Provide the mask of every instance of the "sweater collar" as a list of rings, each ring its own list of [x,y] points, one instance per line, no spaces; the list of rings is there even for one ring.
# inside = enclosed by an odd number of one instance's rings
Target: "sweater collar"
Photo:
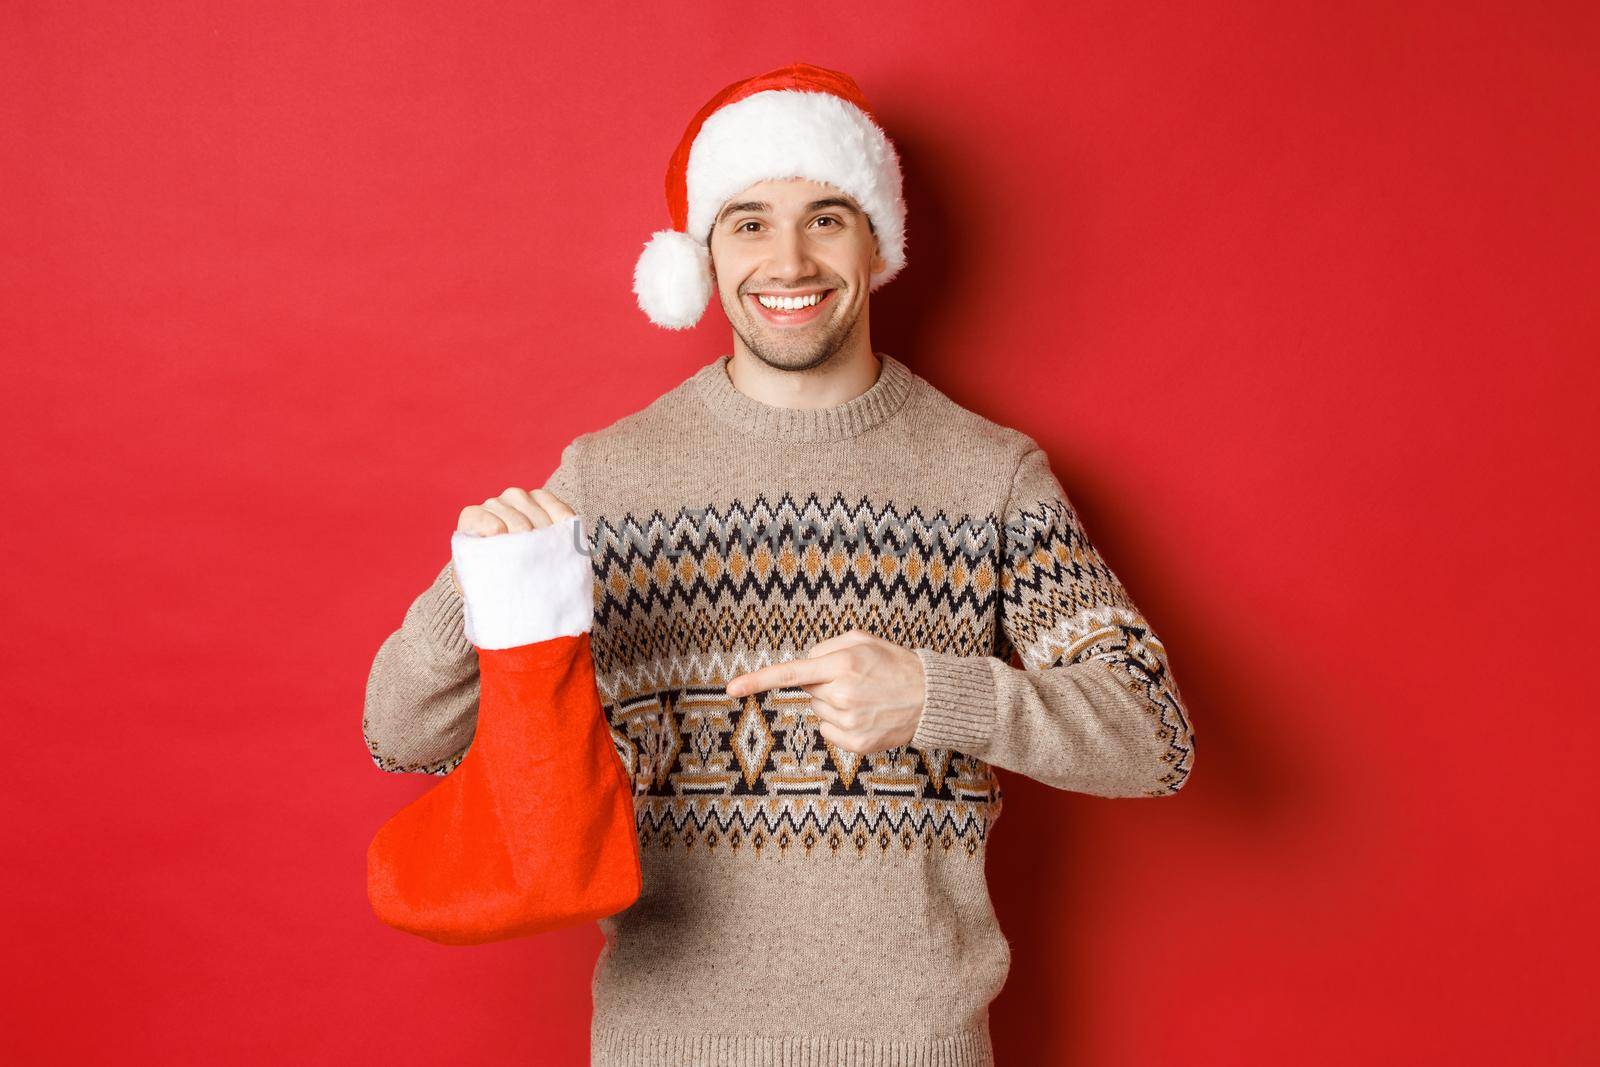
[[[737,390],[726,371],[731,355],[724,355],[700,368],[691,378],[697,395],[717,417],[750,436],[789,441],[821,441],[854,437],[884,422],[899,410],[910,393],[915,375],[905,364],[887,353],[877,352],[881,364],[878,378],[867,390],[838,405],[823,408],[801,409],[770,405]]]

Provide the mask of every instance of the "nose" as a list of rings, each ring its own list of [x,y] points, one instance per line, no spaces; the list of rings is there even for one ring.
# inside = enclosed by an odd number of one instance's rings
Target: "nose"
[[[774,278],[786,281],[798,280],[808,276],[814,270],[814,264],[810,257],[810,249],[803,230],[795,227],[785,227],[780,229],[773,248],[769,271]]]

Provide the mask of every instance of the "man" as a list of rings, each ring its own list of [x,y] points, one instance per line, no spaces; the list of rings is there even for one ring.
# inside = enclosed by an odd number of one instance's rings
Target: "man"
[[[1188,780],[1195,737],[1161,643],[1092,544],[1037,443],[957,405],[897,359],[870,346],[868,295],[905,265],[899,160],[850,78],[800,63],[728,87],[696,115],[673,158],[666,185],[675,228],[654,234],[636,265],[634,290],[652,322],[673,329],[694,325],[714,289],[732,328],[733,352],[705,365],[644,408],[571,442],[544,488],[509,490],[461,512],[459,529],[491,537],[582,517],[596,585],[592,637],[597,683],[620,757],[632,777],[644,886],[634,906],[601,922],[606,941],[594,978],[594,1064],[991,1064],[987,1006],[1003,985],[1011,958],[984,883],[985,842],[1003,801],[996,766],[1068,790],[1108,797],[1169,797]],[[374,760],[385,770],[449,773],[472,741],[477,699],[474,651],[462,632],[463,600],[447,565],[378,652],[368,687],[364,732]]]

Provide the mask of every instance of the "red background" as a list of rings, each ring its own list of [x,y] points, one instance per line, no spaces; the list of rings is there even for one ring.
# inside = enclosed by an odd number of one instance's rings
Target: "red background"
[[[719,311],[684,335],[651,327],[628,291],[635,254],[666,218],[661,173],[688,116],[726,82],[800,58],[853,73],[904,153],[911,266],[873,299],[873,339],[962,403],[1042,441],[1094,538],[1163,636],[1198,728],[1195,777],[1176,800],[1107,802],[1010,777],[989,871],[1015,968],[992,1013],[1000,1064],[1593,1062],[1595,633],[1597,262],[1597,17],[1586,3],[1132,4],[1072,4],[701,6],[669,13],[509,4],[7,4],[0,16],[4,502],[12,563],[2,614],[8,732],[3,1058],[11,1062],[584,1063],[595,929],[467,950],[439,947],[377,924],[364,899],[364,848],[378,824],[434,781],[376,771],[359,733],[364,680],[376,647],[442,563],[458,510],[510,485],[540,485],[569,438],[639,408],[731,345]]]

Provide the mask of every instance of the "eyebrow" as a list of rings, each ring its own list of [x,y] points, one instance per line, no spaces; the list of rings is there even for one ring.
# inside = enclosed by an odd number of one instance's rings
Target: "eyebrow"
[[[746,201],[728,204],[716,219],[716,224],[720,224],[728,215],[744,211],[759,212],[769,212],[773,209],[771,203],[760,201]],[[804,208],[807,213],[829,207],[837,207],[859,215],[859,209],[848,200],[836,196],[813,201]]]

